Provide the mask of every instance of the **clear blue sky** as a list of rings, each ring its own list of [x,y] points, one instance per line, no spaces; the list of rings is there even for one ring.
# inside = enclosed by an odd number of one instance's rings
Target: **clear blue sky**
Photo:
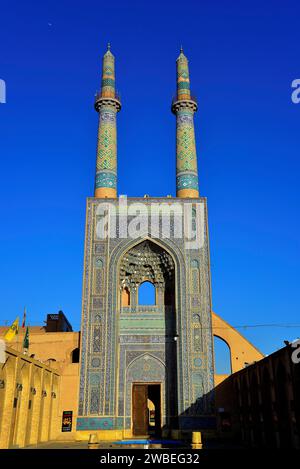
[[[233,325],[299,323],[299,195],[300,104],[296,105],[291,102],[291,81],[300,77],[299,46],[299,1],[265,1],[137,1],[12,1],[2,4],[0,36],[1,61],[0,76],[7,83],[7,103],[0,105],[0,148],[1,154],[0,307],[1,323],[13,320],[27,304],[29,324],[43,323],[47,313],[62,309],[77,330],[80,323],[85,207],[85,199],[93,193],[97,123],[97,115],[93,108],[93,97],[100,84],[101,57],[109,40],[116,58],[117,86],[122,96],[123,108],[118,118],[119,192],[131,196],[175,194],[175,120],[169,109],[175,87],[175,62],[181,43],[190,62],[192,92],[198,97],[199,109],[195,119],[201,195],[208,197],[214,310]],[[282,341],[300,336],[300,328],[261,327],[241,331],[266,354],[282,346]]]

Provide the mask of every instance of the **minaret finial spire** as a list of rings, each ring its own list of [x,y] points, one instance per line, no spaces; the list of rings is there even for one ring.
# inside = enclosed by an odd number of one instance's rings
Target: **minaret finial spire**
[[[177,71],[177,93],[172,106],[172,111],[176,116],[176,177],[176,195],[181,198],[190,197],[199,197],[197,161],[194,126],[194,114],[197,109],[197,104],[194,98],[191,98],[188,60],[184,54],[181,46],[180,54],[176,61]]]
[[[113,55],[110,51],[110,43],[108,43],[106,52],[103,57],[101,92],[96,97],[95,108],[99,113],[98,143],[97,148],[97,157],[95,187],[95,198],[113,198],[117,197],[117,141],[116,118],[116,114],[121,108],[121,104],[116,94],[115,87],[115,59]]]

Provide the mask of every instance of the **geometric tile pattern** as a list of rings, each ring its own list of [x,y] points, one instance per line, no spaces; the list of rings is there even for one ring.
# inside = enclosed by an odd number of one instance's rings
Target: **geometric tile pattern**
[[[198,181],[198,176],[195,175],[191,173],[186,172],[184,173],[178,174],[176,178],[176,185],[177,191],[184,189],[192,189],[199,190]]]
[[[112,106],[107,105],[101,107],[99,111],[99,121],[98,138],[97,153],[96,176],[96,188],[105,187],[116,188],[117,145],[116,136],[116,109]]]
[[[190,96],[190,83],[189,76],[188,61],[184,54],[182,50],[181,50],[180,54],[176,62],[177,64],[177,99],[188,99]]]
[[[82,337],[79,404],[77,428],[82,430],[131,428],[131,382],[147,381],[162,382],[163,396],[175,389],[170,380],[176,376],[176,405],[182,428],[193,428],[199,422],[212,422],[209,417],[213,411],[213,397],[214,375],[212,341],[210,279],[206,205],[206,199],[176,199],[181,205],[200,203],[204,205],[204,245],[198,249],[185,249],[185,240],[174,236],[173,226],[169,238],[154,239],[148,234],[139,239],[112,238],[108,240],[98,240],[96,229],[97,209],[100,199],[89,198],[87,205],[87,211],[81,333]],[[131,250],[136,260],[134,265],[140,268],[136,248],[140,242],[145,248],[141,257],[153,266],[153,280],[158,288],[164,288],[164,282],[158,278],[170,278],[167,268],[175,271],[173,290],[176,294],[176,305],[164,309],[162,303],[148,311],[146,307],[139,308],[137,303],[131,312],[130,307],[120,308],[120,283],[123,278],[124,257],[131,259],[127,253]],[[150,204],[171,203],[169,198],[148,199],[128,198],[128,205],[139,202]],[[174,396],[162,402],[163,410],[162,421],[167,423],[168,415],[173,411],[168,407]],[[174,342],[172,329],[168,333],[168,316],[174,322],[179,339]],[[157,247],[149,252],[149,240]],[[162,270],[159,263],[166,263]],[[159,216],[156,223],[162,224]],[[101,270],[103,275],[94,275]],[[134,268],[130,278],[134,279]],[[111,202],[117,206],[118,200]],[[144,325],[139,330],[139,323]]]
[[[101,88],[103,98],[104,97],[110,97],[115,98],[115,72],[114,57],[109,48],[107,52],[103,55],[102,77]]]
[[[121,419],[109,417],[105,418],[97,418],[93,417],[95,418],[78,418],[77,421],[77,430],[103,430],[118,429],[122,429],[123,425],[123,420]]]
[[[117,181],[117,177],[115,173],[113,172],[104,171],[100,171],[96,173],[96,188],[104,187],[111,188],[116,188]]]
[[[197,171],[197,166],[196,151],[194,130],[193,115],[193,111],[188,109],[184,109],[177,112],[177,130],[176,134],[177,154],[177,171],[193,171],[196,175]]]
[[[197,156],[196,151],[194,127],[193,116],[194,112],[192,109],[182,108],[176,111],[176,156],[177,168],[176,166],[177,174],[177,190],[182,189],[193,189],[198,190]]]
[[[107,106],[103,106],[100,111],[99,116],[98,148],[97,151],[97,171],[102,170],[116,170],[116,112],[113,107]]]

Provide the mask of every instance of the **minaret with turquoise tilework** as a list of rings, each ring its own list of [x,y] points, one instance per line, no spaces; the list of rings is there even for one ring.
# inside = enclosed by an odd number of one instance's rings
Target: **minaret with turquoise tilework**
[[[194,114],[197,110],[197,101],[191,96],[190,89],[190,85],[188,61],[181,48],[180,54],[176,62],[177,66],[177,93],[172,104],[172,111],[176,116],[176,195],[181,198],[190,197],[199,197],[197,160],[194,125]]]
[[[103,58],[101,90],[96,96],[95,104],[95,108],[99,115],[98,141],[97,146],[96,174],[95,183],[95,198],[117,198],[117,139],[116,116],[117,112],[121,110],[121,104],[118,96],[115,90],[115,59],[110,50],[110,44]]]

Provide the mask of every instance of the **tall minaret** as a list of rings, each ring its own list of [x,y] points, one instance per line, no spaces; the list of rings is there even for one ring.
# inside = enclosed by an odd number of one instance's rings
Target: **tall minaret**
[[[177,66],[177,94],[172,104],[172,111],[176,116],[176,195],[181,198],[190,197],[199,197],[197,161],[194,126],[194,114],[197,110],[197,104],[195,99],[190,95],[190,86],[188,61],[181,48],[180,54],[176,62]]]
[[[107,52],[104,55],[103,60],[102,75],[101,92],[96,95],[95,106],[96,111],[99,112],[99,120],[96,169],[95,188],[95,198],[103,198],[107,197],[112,198],[117,198],[117,141],[116,114],[121,108],[121,104],[115,90],[115,60],[113,55],[110,50],[110,44],[108,44]]]

